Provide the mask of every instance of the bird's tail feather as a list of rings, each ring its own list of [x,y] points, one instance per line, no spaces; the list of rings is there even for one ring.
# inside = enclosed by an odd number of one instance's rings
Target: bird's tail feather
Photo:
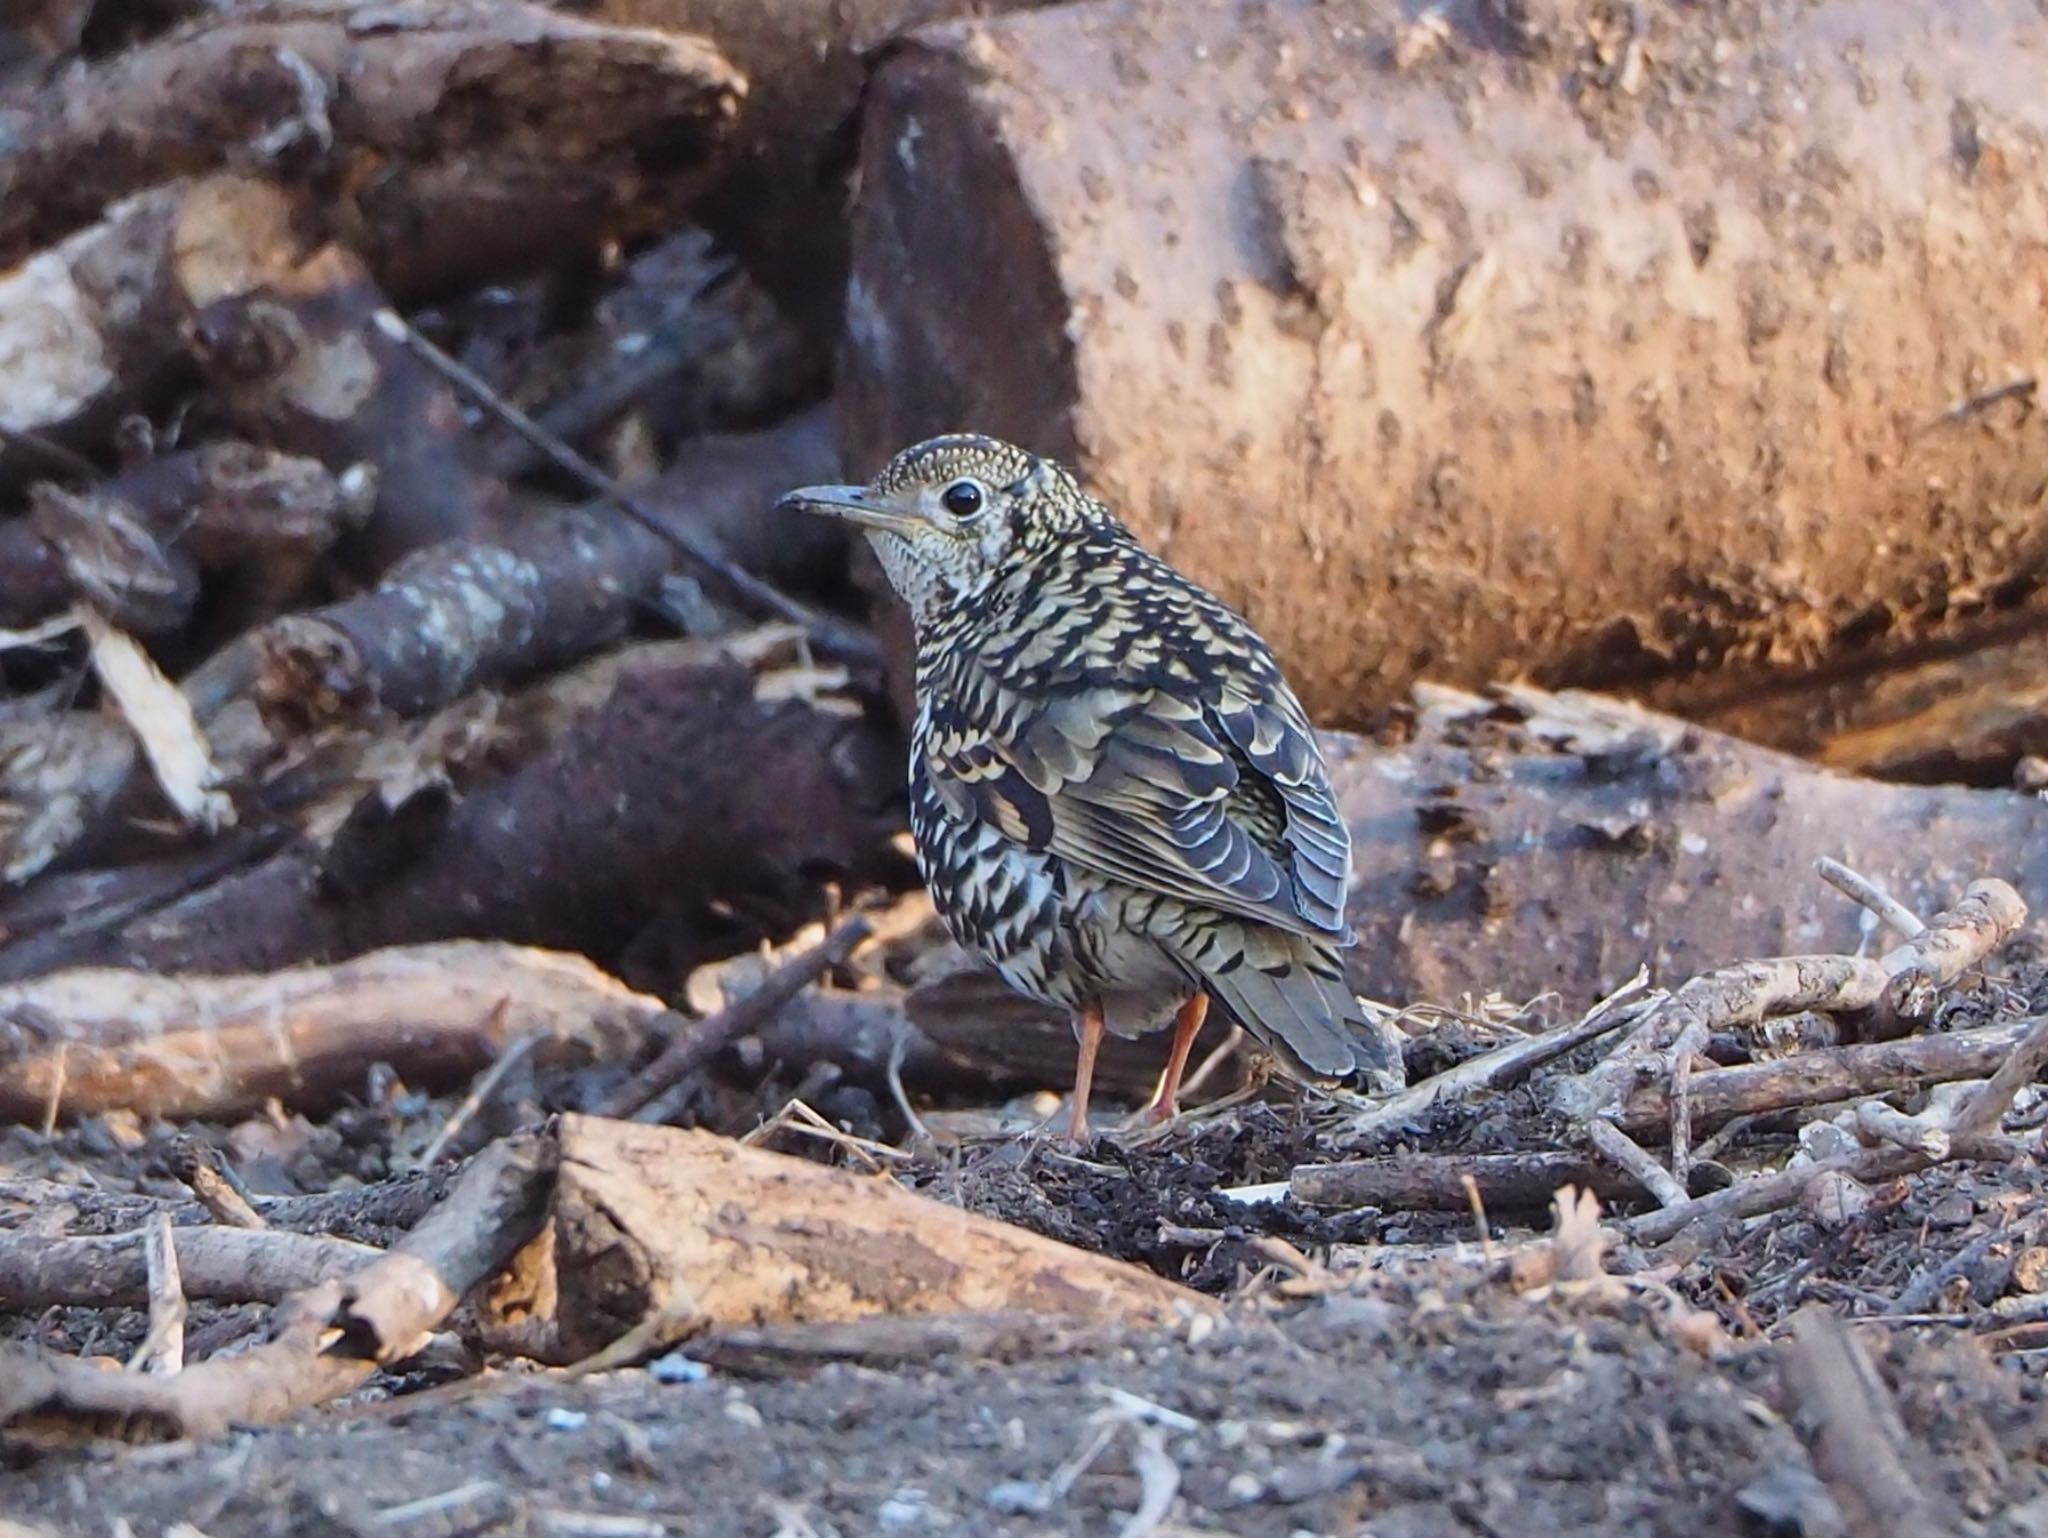
[[[1341,953],[1333,943],[1224,920],[1202,928],[1175,947],[1183,964],[1227,1014],[1276,1055],[1294,1076],[1312,1082],[1329,1082],[1399,1066],[1388,1061],[1389,1043],[1369,1028],[1362,1008],[1346,982]]]

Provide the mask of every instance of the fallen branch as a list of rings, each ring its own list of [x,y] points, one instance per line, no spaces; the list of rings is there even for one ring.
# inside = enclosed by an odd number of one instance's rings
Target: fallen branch
[[[217,1223],[252,1230],[266,1229],[270,1226],[251,1204],[245,1191],[232,1179],[224,1161],[215,1149],[188,1135],[180,1135],[166,1161],[172,1173],[184,1183]]]
[[[278,1307],[268,1340],[243,1354],[201,1362],[168,1379],[101,1373],[74,1360],[9,1350],[0,1375],[0,1430],[37,1439],[69,1439],[113,1429],[149,1440],[211,1437],[236,1424],[265,1424],[353,1390],[379,1369],[411,1356],[468,1292],[493,1274],[538,1231],[543,1221],[557,1161],[553,1141],[543,1135],[504,1139],[469,1164],[441,1205],[390,1251],[348,1275],[293,1294]]]
[[[660,916],[680,944],[703,905],[751,903],[791,928],[811,916],[819,876],[858,882],[893,878],[903,863],[887,841],[900,824],[901,762],[880,729],[828,697],[773,698],[774,676],[688,646],[631,655],[603,674],[600,691],[557,713],[570,718],[516,772],[472,787],[428,830],[364,862],[345,885],[326,879],[327,854],[298,846],[131,924],[102,944],[95,958],[164,971],[263,971],[305,960],[481,932],[601,957],[615,956]],[[479,1006],[479,1019],[501,995],[492,992]]]
[[[803,627],[821,653],[846,661],[879,662],[881,649],[871,634],[792,599],[727,556],[695,526],[664,519],[594,463],[503,398],[486,381],[430,341],[395,312],[385,310],[376,317],[380,330],[465,391],[539,452],[645,531],[762,611]]]
[[[161,1214],[143,1231],[147,1273],[148,1323],[144,1340],[130,1359],[129,1368],[171,1376],[183,1370],[185,1355],[185,1327],[188,1311],[187,1299],[171,1225],[167,1217]]]
[[[562,1047],[615,1051],[637,1040],[664,1008],[578,957],[490,942],[450,942],[373,952],[341,965],[245,976],[168,978],[120,969],[82,969],[0,988],[0,1016],[32,1023],[10,1043],[0,1040],[0,1120],[39,1121],[61,1082],[61,1111],[70,1118],[121,1108],[147,1117],[229,1116],[276,1099],[295,1106],[317,1106],[358,1091],[371,1064],[385,1061],[412,1084],[449,1085],[483,1069],[512,1042],[533,1034]]]
[[[190,1226],[171,1228],[185,1297],[220,1302],[278,1302],[291,1294],[358,1269],[381,1252],[371,1247],[325,1236],[270,1230]],[[134,1307],[150,1301],[145,1237],[173,1215],[160,1209],[138,1230],[113,1235],[56,1238],[0,1232],[0,1312],[29,1313],[55,1306]]]
[[[1647,978],[1641,973],[1589,1010],[1582,1018],[1541,1034],[1523,1037],[1463,1061],[1348,1118],[1344,1124],[1345,1142],[1352,1143],[1411,1122],[1433,1107],[1465,1098],[1483,1090],[1497,1090],[1517,1082],[1537,1067],[1632,1022],[1653,1002],[1639,997]]]
[[[1683,1235],[1694,1253],[1730,1225],[1796,1204],[1810,1182],[1838,1174],[1867,1185],[1919,1172],[1937,1162],[1924,1152],[1886,1145],[1789,1165],[1781,1170],[1749,1176],[1732,1185],[1680,1205],[1622,1220],[1622,1231],[1631,1239],[1644,1244],[1668,1244]],[[1952,1140],[1950,1158],[2001,1162],[2028,1156],[2036,1151],[2032,1142],[2016,1138],[1983,1136]]]
[[[1393,1155],[1322,1165],[1296,1166],[1287,1186],[1294,1199],[1308,1206],[1329,1209],[1375,1208],[1387,1211],[1465,1212],[1470,1209],[1474,1188],[1488,1212],[1543,1210],[1562,1186],[1573,1185],[1609,1200],[1634,1194],[1635,1181],[1619,1178],[1605,1163],[1577,1153],[1545,1151],[1513,1154]]]
[[[366,466],[338,475],[316,461],[230,440],[158,456],[79,493],[45,482],[32,487],[30,519],[6,530],[39,539],[65,579],[53,587],[8,593],[6,563],[0,560],[0,610],[21,623],[53,613],[76,594],[120,627],[148,637],[173,633],[191,618],[201,570],[226,574],[240,591],[242,615],[260,619],[290,601],[306,583],[316,561],[337,539],[366,520],[375,497],[376,474]]]
[[[2029,1021],[1888,1041],[1849,1044],[1698,1073],[1691,1080],[1690,1099],[1694,1122],[1711,1127],[1737,1117],[1838,1102],[1933,1084],[1987,1077],[2011,1057],[2014,1047],[2038,1022]],[[1672,1097],[1666,1084],[1645,1083],[1630,1091],[1616,1119],[1624,1131],[1641,1134],[1669,1124]]]
[[[1849,956],[1805,956],[1739,963],[1692,978],[1641,1020],[1621,1047],[1591,1071],[1559,1081],[1549,1089],[1552,1108],[1575,1121],[1618,1115],[1624,1099],[1639,1079],[1667,1079],[1677,1058],[1700,1051],[1713,1031],[1806,1011],[1851,1012],[1886,1003],[1901,1015],[1923,1017],[1931,1012],[1935,993],[1997,949],[2025,923],[2026,907],[2010,884],[1995,879],[1974,882],[1958,904],[1880,960]]]

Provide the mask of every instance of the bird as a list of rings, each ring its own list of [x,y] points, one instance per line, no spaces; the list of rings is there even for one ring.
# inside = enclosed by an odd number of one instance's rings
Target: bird
[[[1343,971],[1351,842],[1309,719],[1270,648],[1241,615],[1144,547],[1109,507],[1057,461],[981,434],[949,433],[904,448],[867,485],[816,485],[790,491],[777,507],[840,519],[863,532],[913,622],[916,707],[910,733],[909,808],[917,867],[953,940],[991,964],[1012,990],[1071,1016],[1078,1050],[1066,1137],[1086,1146],[1094,1065],[1105,1031],[1129,1038],[1172,1026],[1171,1049],[1148,1116],[1172,1122],[1190,1050],[1213,1002],[1297,1080],[1324,1085],[1394,1068],[1386,1039],[1371,1033]]]

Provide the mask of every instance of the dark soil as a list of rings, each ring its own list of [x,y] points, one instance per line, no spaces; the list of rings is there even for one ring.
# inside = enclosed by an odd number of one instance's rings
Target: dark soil
[[[1165,1532],[1272,1536],[1371,1532],[1376,1538],[1538,1534],[1705,1538],[1769,1532],[1745,1508],[1783,1509],[1790,1491],[1818,1500],[1804,1450],[1778,1407],[1772,1346],[1733,1347],[1717,1364],[1671,1339],[1666,1301],[1636,1288],[1530,1301],[1466,1273],[1330,1296],[1272,1313],[1248,1308],[1204,1339],[1128,1336],[1072,1355],[1006,1363],[947,1363],[896,1374],[836,1365],[803,1379],[746,1382],[721,1374],[666,1386],[641,1369],[577,1382],[505,1374],[417,1397],[335,1409],[210,1446],[51,1455],[11,1476],[3,1498],[12,1515],[54,1532],[101,1535],[123,1517],[145,1538],[182,1519],[210,1535],[558,1533],[737,1535],[1112,1534],[1141,1501],[1131,1453],[1151,1416],[1181,1481]],[[1950,1496],[1978,1517],[2048,1495],[2036,1458],[2044,1430],[2032,1380],[1996,1369],[1965,1342],[1903,1348],[1894,1369],[1910,1424],[1938,1460]],[[1062,1464],[1119,1416],[1112,1442],[1062,1496],[1049,1488]]]

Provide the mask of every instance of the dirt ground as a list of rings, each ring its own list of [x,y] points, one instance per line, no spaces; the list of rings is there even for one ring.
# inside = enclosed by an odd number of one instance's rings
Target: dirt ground
[[[889,1371],[835,1364],[795,1380],[747,1381],[719,1373],[668,1385],[641,1369],[575,1382],[503,1374],[438,1392],[331,1409],[285,1429],[240,1434],[220,1444],[52,1456],[7,1477],[5,1509],[51,1534],[158,1533],[180,1520],[210,1535],[537,1533],[742,1535],[1113,1534],[1142,1503],[1144,1465],[1170,1460],[1178,1491],[1157,1533],[1271,1535],[1372,1533],[1377,1538],[1818,1534],[1839,1530],[1781,1406],[1771,1345],[1735,1346],[1714,1363],[1671,1339],[1666,1301],[1634,1289],[1530,1302],[1464,1270],[1374,1284],[1274,1312],[1247,1309],[1204,1338],[1134,1335],[1049,1357]],[[2001,1370],[1965,1341],[1901,1343],[1891,1366],[1909,1424],[1939,1463],[1941,1485],[1990,1534],[2048,1531],[2048,1486],[2036,1462],[2047,1430],[2035,1375]],[[1109,1442],[1061,1494],[1061,1472],[1101,1431]]]
[[[789,1538],[892,1534],[1476,1535],[1825,1535],[1845,1532],[1795,1430],[1778,1369],[1790,1311],[1815,1300],[1852,1314],[1883,1314],[1929,1268],[1956,1271],[1935,1307],[1953,1310],[2012,1291],[2012,1254],[2029,1231],[2038,1172],[1955,1165],[1902,1182],[1853,1223],[1826,1231],[1796,1212],[1758,1223],[1734,1246],[1677,1273],[1518,1296],[1476,1250],[1446,1258],[1471,1219],[1449,1214],[1312,1215],[1288,1204],[1248,1208],[1218,1189],[1276,1176],[1314,1147],[1312,1123],[1264,1105],[1140,1148],[1077,1159],[1033,1142],[989,1142],[932,1163],[916,1176],[927,1189],[1233,1298],[1228,1323],[1175,1333],[1079,1335],[1050,1326],[990,1359],[945,1358],[785,1370],[684,1361],[576,1380],[512,1368],[462,1382],[431,1366],[381,1380],[358,1399],[216,1444],[13,1453],[0,1478],[0,1514],[45,1534],[169,1533],[181,1521],[211,1538],[239,1535],[676,1534]],[[1892,1331],[1867,1328],[1935,1482],[1981,1535],[2048,1533],[2048,1436],[2037,1351],[1989,1351],[1955,1311]],[[155,1138],[125,1149],[107,1127],[85,1126],[38,1147],[43,1172],[98,1171],[109,1207],[73,1229],[124,1223],[120,1189],[172,1191],[151,1175]],[[401,1117],[363,1112],[273,1147],[309,1183],[381,1176]],[[11,1321],[6,1334],[65,1351],[124,1355],[142,1330],[135,1312],[63,1310]],[[1330,1262],[1302,1300],[1252,1245],[1264,1231]],[[1676,1323],[1697,1306],[1715,1311],[1725,1331],[1706,1343]],[[195,1308],[194,1342],[250,1315]],[[1133,1520],[1171,1472],[1173,1497],[1157,1526]],[[1542,1225],[1492,1224],[1509,1243]]]

